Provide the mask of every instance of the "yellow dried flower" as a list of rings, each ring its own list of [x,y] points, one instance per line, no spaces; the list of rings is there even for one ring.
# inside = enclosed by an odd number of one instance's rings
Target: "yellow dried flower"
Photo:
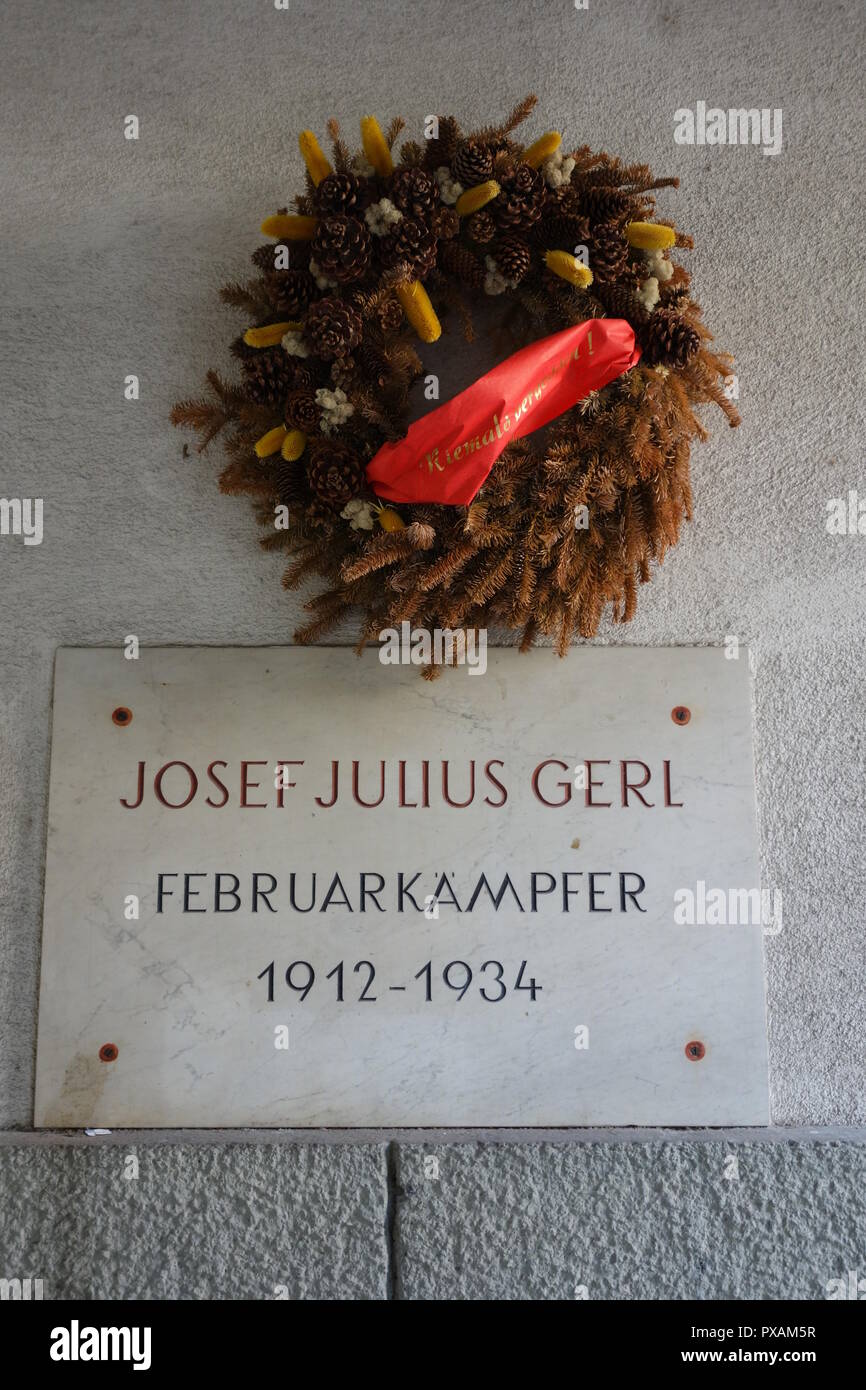
[[[423,342],[430,343],[434,342],[441,336],[441,325],[425,289],[420,283],[412,281],[396,287],[396,294],[408,320]]]
[[[361,119],[361,133],[364,152],[369,162],[380,176],[385,177],[392,173],[394,166],[390,150],[377,120],[372,116],[366,116]]]
[[[405,523],[396,511],[391,508],[385,507],[378,512],[378,521],[383,530],[387,532],[399,531],[401,529],[405,529]]]
[[[536,169],[559,148],[562,140],[561,133],[551,130],[534,142],[522,155],[522,160]]]
[[[641,222],[631,222],[626,227],[626,236],[629,243],[633,247],[648,251],[661,250],[674,245],[676,238],[674,230],[664,224]]]
[[[282,238],[289,240],[311,240],[316,230],[317,221],[316,217],[290,214],[276,214],[266,218],[261,225],[261,231],[264,235]]]
[[[555,274],[572,284],[582,288],[588,287],[593,281],[592,271],[575,257],[569,253],[559,250],[552,250],[545,253],[545,262],[548,268]]]
[[[317,187],[325,177],[333,172],[333,168],[323,153],[313,132],[309,130],[303,130],[299,137],[299,147],[312,181]]]
[[[455,209],[459,216],[463,217],[475,212],[497,197],[500,192],[500,185],[494,180],[488,180],[467,190],[458,198]]]
[[[292,429],[286,433],[281,446],[281,456],[288,461],[296,461],[304,451],[307,441],[306,435],[298,429]]]
[[[249,347],[260,348],[275,346],[280,343],[284,335],[290,331],[299,331],[302,326],[299,322],[291,321],[286,321],[246,330],[243,336],[244,341]]]
[[[256,455],[260,458],[265,458],[279,451],[287,432],[285,427],[281,425],[269,431],[257,441],[254,447]]]

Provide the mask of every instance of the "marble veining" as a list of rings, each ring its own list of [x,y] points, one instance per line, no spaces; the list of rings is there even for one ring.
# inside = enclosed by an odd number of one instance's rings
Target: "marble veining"
[[[761,922],[680,924],[674,895],[700,883],[730,895],[759,888],[747,653],[730,661],[721,649],[580,647],[562,662],[549,652],[490,651],[483,677],[459,668],[428,684],[413,667],[382,666],[375,651],[284,648],[146,648],[131,662],[117,649],[61,649],[56,667],[35,1116],[38,1127],[764,1125],[768,1114]],[[134,712],[127,728],[111,722],[118,705]],[[682,728],[670,716],[679,704],[691,712]]]

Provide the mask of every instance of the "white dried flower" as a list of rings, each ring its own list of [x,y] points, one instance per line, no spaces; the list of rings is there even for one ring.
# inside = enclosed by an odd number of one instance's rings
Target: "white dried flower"
[[[309,271],[316,281],[318,288],[323,289],[337,288],[337,282],[323,274],[320,268],[313,258],[309,259]]]
[[[290,329],[283,336],[281,340],[281,344],[283,348],[289,356],[305,357],[309,356],[309,352],[302,339],[301,332],[295,329]]]
[[[338,387],[333,390],[326,388],[318,388],[315,393],[316,402],[321,412],[320,429],[325,435],[329,435],[342,426],[351,416],[354,412],[354,407],[349,401],[344,391]]]
[[[456,203],[464,191],[463,187],[452,175],[448,167],[443,165],[436,169],[435,177],[440,189],[440,196],[444,204],[451,205]]]
[[[352,160],[351,165],[352,171],[360,177],[367,178],[372,177],[376,172],[373,165],[369,162],[363,153],[359,152]]]
[[[650,276],[642,282],[638,297],[644,308],[651,312],[657,304],[660,296],[658,279],[654,276]]]
[[[342,518],[349,520],[351,529],[372,530],[375,525],[372,508],[373,504],[362,499],[352,499],[342,510],[340,514]]]
[[[509,288],[509,282],[500,272],[493,257],[487,255],[486,260],[487,273],[484,282],[484,291],[489,295],[499,295]]]
[[[664,283],[672,277],[674,270],[674,265],[664,254],[660,249],[643,253],[648,274],[656,277],[660,282]]]
[[[557,189],[569,183],[575,166],[575,160],[570,156],[564,157],[560,147],[540,166],[543,176],[549,187]]]
[[[372,234],[380,237],[388,234],[393,226],[402,219],[403,213],[387,198],[383,198],[372,205],[365,211],[365,220]]]

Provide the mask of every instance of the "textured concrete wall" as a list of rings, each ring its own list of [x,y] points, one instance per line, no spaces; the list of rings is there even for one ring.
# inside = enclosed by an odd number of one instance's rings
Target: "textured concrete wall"
[[[325,1146],[265,1145],[96,1145],[92,1147],[0,1147],[0,1278],[43,1279],[45,1298],[440,1299],[824,1299],[829,1281],[866,1269],[863,1235],[866,1210],[866,1157],[861,1146],[836,1143],[713,1143]]]
[[[653,1144],[508,1146],[504,1151],[484,1145],[399,1148],[396,1294],[405,1299],[737,1299],[824,1298],[828,1281],[858,1267],[865,1273],[863,1233],[865,1157],[863,1147],[820,1144]]]
[[[0,342],[0,495],[45,498],[45,540],[38,548],[0,538],[0,950],[0,1127],[27,1129],[31,1117],[52,661],[56,645],[116,642],[286,642],[299,612],[279,587],[279,561],[258,551],[247,505],[218,497],[215,460],[186,459],[166,420],[172,400],[195,390],[207,366],[223,361],[237,320],[216,298],[220,281],[242,274],[261,218],[300,184],[296,131],[338,114],[350,132],[364,112],[403,113],[415,130],[427,112],[455,110],[469,123],[489,119],[531,88],[542,98],[532,135],[550,126],[683,179],[659,204],[695,235],[696,291],[719,343],[737,353],[744,427],[734,435],[716,417],[711,442],[694,453],[695,522],[646,592],[630,630],[604,628],[600,640],[715,644],[733,632],[756,650],[756,736],[764,882],[784,892],[784,930],[767,947],[772,1112],[779,1125],[865,1123],[863,905],[856,867],[862,852],[863,538],[826,534],[825,502],[864,482],[859,221],[863,7],[858,4],[595,0],[581,13],[567,0],[478,0],[475,4],[293,0],[284,14],[268,0],[77,0],[7,0],[0,17],[4,330]],[[595,1296],[650,1289],[812,1293],[857,1253],[851,1242],[859,1202],[853,1149],[772,1146],[744,1156],[739,1183],[720,1185],[718,1154],[646,1147],[540,1148],[446,1149],[439,1186],[418,1180],[421,1149],[391,1151],[405,1198],[387,1180],[382,1149],[153,1150],[136,1185],[117,1177],[115,1153],[6,1150],[0,1156],[1,1277],[32,1257],[61,1295],[91,1290],[157,1296],[181,1287],[258,1296],[280,1272],[293,1293],[382,1298],[390,1277],[404,1296],[561,1294],[582,1280]],[[675,146],[672,111],[701,99],[726,106],[782,108],[784,151]],[[141,118],[141,140],[124,142],[121,121],[131,111]],[[141,375],[142,400],[123,402],[124,373]],[[184,1221],[196,1240],[175,1240]]]
[[[349,1146],[338,1151],[318,1146],[163,1146],[108,1148],[0,1148],[0,1277],[43,1279],[45,1298],[262,1299],[383,1299],[387,1293],[386,1170],[384,1146]]]

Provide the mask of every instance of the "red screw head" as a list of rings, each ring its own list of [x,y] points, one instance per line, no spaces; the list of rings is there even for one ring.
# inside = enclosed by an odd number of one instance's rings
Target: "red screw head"
[[[128,725],[132,721],[133,717],[132,711],[127,707],[119,706],[114,709],[111,716],[113,722],[118,726],[123,727]]]
[[[106,1043],[99,1048],[99,1059],[103,1062],[112,1062],[116,1060],[119,1054],[119,1049],[114,1043]]]
[[[690,1061],[699,1061],[705,1056],[706,1050],[705,1045],[701,1042],[697,1040],[690,1040],[685,1047],[685,1054]]]
[[[691,717],[691,711],[685,706],[680,705],[675,707],[671,712],[671,717],[674,722],[679,725],[684,725],[688,723]]]

